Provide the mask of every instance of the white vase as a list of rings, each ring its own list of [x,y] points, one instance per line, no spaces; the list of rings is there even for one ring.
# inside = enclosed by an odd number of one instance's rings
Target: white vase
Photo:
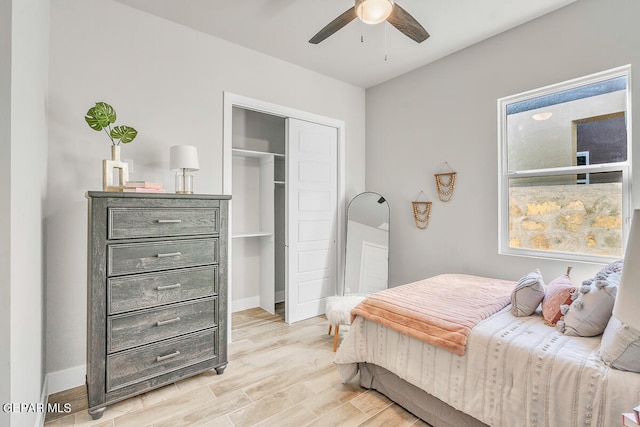
[[[103,160],[103,191],[122,191],[125,183],[128,179],[128,164],[120,160],[120,145],[111,144],[111,152],[112,158]],[[118,181],[117,183],[114,176],[116,169],[118,173]]]
[[[112,144],[111,147],[111,152],[112,156],[111,160],[116,161],[120,161],[120,147],[121,146]]]

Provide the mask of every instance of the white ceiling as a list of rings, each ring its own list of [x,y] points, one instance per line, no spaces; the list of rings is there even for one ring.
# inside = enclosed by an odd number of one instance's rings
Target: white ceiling
[[[419,45],[388,24],[368,25],[356,19],[316,46],[307,42],[310,38],[332,20],[355,4],[352,0],[117,0],[116,1],[240,45],[364,88],[373,86],[443,57],[492,36],[562,7],[577,0],[396,0],[399,4],[423,25],[431,37]]]

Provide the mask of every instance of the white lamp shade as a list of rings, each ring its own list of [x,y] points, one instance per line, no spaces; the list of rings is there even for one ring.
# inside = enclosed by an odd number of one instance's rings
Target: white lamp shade
[[[195,171],[199,170],[197,150],[195,146],[187,145],[170,146],[170,170],[176,170]]]
[[[620,321],[630,326],[640,330],[640,210],[635,210],[633,216],[631,227],[624,258],[622,273],[613,310],[613,315],[617,317]]]
[[[393,8],[393,0],[356,0],[356,13],[360,20],[368,24],[377,24],[387,19],[391,13]]]

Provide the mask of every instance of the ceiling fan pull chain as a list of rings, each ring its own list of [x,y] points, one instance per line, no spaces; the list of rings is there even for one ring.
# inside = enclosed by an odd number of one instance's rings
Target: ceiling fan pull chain
[[[384,60],[386,63],[387,59],[387,26],[385,21],[384,30]]]

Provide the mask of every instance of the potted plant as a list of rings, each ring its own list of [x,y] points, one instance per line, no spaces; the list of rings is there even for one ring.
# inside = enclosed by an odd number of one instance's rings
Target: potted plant
[[[110,105],[104,102],[96,102],[95,106],[89,109],[85,116],[85,120],[90,127],[96,131],[100,131],[104,130],[111,141],[113,146],[119,146],[121,143],[126,144],[132,142],[137,135],[137,130],[129,126],[110,126],[116,122],[117,117],[115,109]]]
[[[119,191],[124,184],[128,179],[128,165],[120,160],[120,144],[127,144],[133,141],[137,135],[137,131],[133,127],[127,126],[112,126],[115,122],[117,118],[115,110],[112,106],[104,102],[96,102],[95,106],[89,109],[85,116],[85,120],[90,127],[96,131],[100,131],[104,130],[111,142],[112,160],[103,160],[103,189],[106,191]],[[119,185],[114,185],[112,172],[114,168],[119,170]]]

